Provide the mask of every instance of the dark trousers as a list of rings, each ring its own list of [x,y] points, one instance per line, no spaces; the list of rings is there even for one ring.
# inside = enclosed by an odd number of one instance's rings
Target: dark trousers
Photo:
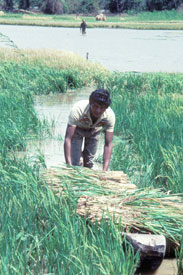
[[[92,168],[94,164],[93,161],[97,151],[101,131],[96,131],[96,129],[84,129],[77,127],[76,128],[74,135],[72,139],[71,148],[71,153],[72,165],[77,165],[77,166],[81,165],[81,157],[83,157],[83,166],[85,167]]]

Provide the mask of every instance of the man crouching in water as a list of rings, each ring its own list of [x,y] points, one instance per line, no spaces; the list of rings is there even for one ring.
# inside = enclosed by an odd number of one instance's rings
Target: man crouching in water
[[[85,167],[92,168],[94,164],[93,161],[96,153],[101,131],[104,127],[105,133],[105,140],[103,158],[103,170],[107,171],[110,162],[112,151],[112,144],[113,132],[115,121],[115,117],[114,113],[110,107],[111,101],[109,91],[104,89],[97,89],[90,94],[89,100],[82,100],[74,104],[69,116],[67,128],[65,137],[64,146],[65,160],[67,164],[79,166],[81,155],[83,158],[83,166]],[[83,143],[84,141],[84,148],[82,153],[82,150]]]

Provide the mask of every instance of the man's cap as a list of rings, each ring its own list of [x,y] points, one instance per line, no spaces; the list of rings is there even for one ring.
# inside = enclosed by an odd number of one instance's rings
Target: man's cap
[[[111,103],[110,94],[108,90],[102,89],[98,89],[94,91],[91,94],[89,99],[90,101],[93,100],[99,103],[100,104],[106,105],[108,107]]]

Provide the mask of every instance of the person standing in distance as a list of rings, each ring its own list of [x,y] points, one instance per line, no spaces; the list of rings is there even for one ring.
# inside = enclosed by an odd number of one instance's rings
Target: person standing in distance
[[[87,25],[85,20],[83,18],[81,25],[80,26],[80,30],[82,33],[82,35],[86,34],[86,29]]]
[[[83,157],[83,166],[85,167],[92,168],[94,164],[93,160],[96,154],[99,140],[102,129],[104,129],[105,133],[105,137],[103,157],[103,170],[106,172],[109,166],[112,152],[112,147],[113,131],[115,123],[115,115],[113,111],[110,107],[111,102],[110,95],[109,91],[104,89],[97,89],[90,94],[89,100],[82,100],[74,104],[69,116],[66,131],[64,143],[64,148],[65,160],[67,164],[79,166],[80,164],[81,157]]]

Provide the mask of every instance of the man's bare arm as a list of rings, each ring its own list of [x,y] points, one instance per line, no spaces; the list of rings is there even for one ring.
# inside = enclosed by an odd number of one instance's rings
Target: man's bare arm
[[[104,147],[103,162],[103,170],[106,171],[107,171],[107,170],[109,166],[110,161],[112,152],[112,146],[113,132],[107,132],[106,130],[105,135],[105,143]]]
[[[71,141],[73,136],[75,132],[76,127],[69,125],[67,125],[66,133],[64,143],[64,150],[65,160],[67,164],[72,165],[71,154]]]

